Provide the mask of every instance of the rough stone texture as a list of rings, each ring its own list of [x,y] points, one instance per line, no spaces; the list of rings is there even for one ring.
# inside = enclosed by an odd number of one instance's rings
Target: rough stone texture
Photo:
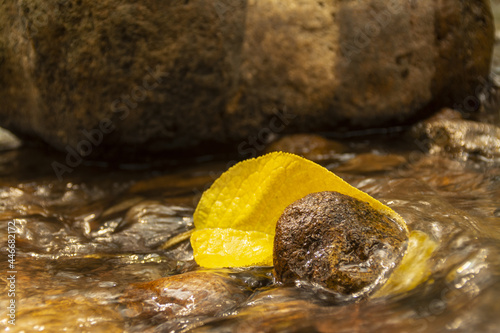
[[[320,192],[310,194],[288,206],[277,223],[274,244],[274,266],[277,280],[287,284],[302,280],[314,283],[342,294],[360,293],[365,294],[375,289],[387,276],[400,259],[406,246],[407,234],[394,222],[374,209],[366,203],[337,192]]]
[[[85,156],[92,152],[140,152],[190,147],[212,143],[238,143],[252,136],[274,133],[382,126],[410,120],[440,106],[460,103],[466,96],[475,95],[478,79],[488,74],[493,41],[493,24],[488,0],[468,1],[441,0],[437,1],[391,0],[340,1],[202,0],[153,1],[111,0],[100,1],[78,0],[3,0],[0,6],[0,124],[20,135],[41,138],[62,151],[69,145]],[[286,110],[288,116],[276,112]]]
[[[441,154],[464,160],[471,159],[478,159],[484,161],[500,161],[500,127],[490,124],[476,122],[458,119],[441,119],[440,118],[427,120],[416,125],[412,128],[412,134],[415,139],[417,144],[426,148],[432,153],[437,154]]]

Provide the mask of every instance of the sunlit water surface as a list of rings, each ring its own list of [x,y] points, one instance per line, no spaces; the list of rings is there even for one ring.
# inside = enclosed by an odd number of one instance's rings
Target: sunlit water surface
[[[371,298],[358,301],[333,301],[311,286],[284,287],[274,284],[271,268],[202,270],[194,263],[189,240],[180,238],[165,250],[162,245],[193,228],[192,214],[201,194],[230,165],[228,161],[249,156],[211,157],[186,161],[161,161],[154,164],[122,165],[118,167],[87,161],[58,181],[50,164],[55,160],[62,162],[64,158],[31,146],[0,152],[0,229],[2,259],[0,266],[3,290],[0,299],[0,328],[6,331],[23,332],[123,332],[447,332],[500,332],[500,177],[500,163],[498,159],[444,152],[430,153],[417,141],[406,136],[388,135],[379,137],[352,138],[305,156],[316,160],[352,184],[390,206],[406,220],[410,229],[423,231],[439,244],[430,261],[431,276],[414,290],[383,298]],[[8,325],[9,262],[7,257],[9,225],[16,227],[15,276],[16,326]],[[148,282],[171,276],[173,280],[156,294]],[[492,112],[480,114],[478,120],[500,125],[498,109]],[[492,72],[500,74],[497,59],[496,55]],[[499,99],[496,95],[486,95],[493,100]]]
[[[422,230],[440,245],[431,259],[431,277],[414,290],[384,298],[334,303],[310,286],[282,287],[273,284],[271,268],[203,271],[194,263],[189,240],[181,240],[167,249],[161,248],[167,241],[193,228],[192,214],[200,195],[228,165],[228,159],[182,162],[177,166],[164,166],[132,171],[86,163],[59,182],[51,170],[52,154],[28,147],[3,152],[0,156],[0,203],[2,254],[7,250],[8,224],[16,226],[16,326],[8,325],[7,308],[9,300],[6,289],[0,300],[0,325],[12,331],[166,332],[171,331],[215,332],[227,331],[256,332],[494,332],[500,329],[500,170],[498,160],[430,153],[418,147],[418,142],[396,136],[345,140],[343,153],[324,151],[315,158],[350,183],[389,205],[407,220],[410,230]],[[136,284],[187,272],[198,272],[178,282],[189,287],[162,295],[149,292],[147,285]],[[10,271],[5,258],[0,264],[2,272]]]

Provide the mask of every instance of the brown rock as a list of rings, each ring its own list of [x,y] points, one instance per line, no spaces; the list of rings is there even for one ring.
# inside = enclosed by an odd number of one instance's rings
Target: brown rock
[[[347,148],[342,143],[327,139],[319,135],[309,134],[295,134],[285,136],[274,142],[267,147],[264,152],[267,153],[275,151],[280,151],[287,152],[302,156],[310,160],[317,161],[321,161],[331,159],[347,151]]]
[[[432,154],[440,154],[464,160],[478,158],[482,160],[500,160],[500,128],[495,125],[457,119],[431,119],[415,125],[411,131],[417,145],[427,147]]]
[[[145,318],[152,317],[157,315],[161,318],[167,318],[191,316],[217,316],[235,307],[247,299],[249,292],[246,286],[227,276],[211,272],[196,271],[167,277],[148,282],[132,284],[125,292],[123,299],[128,308],[127,316]]]
[[[459,111],[449,108],[443,108],[436,113],[431,117],[427,119],[426,118],[426,122],[441,120],[463,120],[463,116],[462,115]]]
[[[118,333],[124,331],[123,319],[118,312],[111,307],[101,304],[102,300],[97,298],[71,297],[45,297],[49,299],[45,301],[40,301],[40,297],[32,297],[24,299],[22,305],[18,309],[16,315],[15,328],[11,331],[20,332],[38,331],[55,332],[103,332]],[[35,298],[36,302],[32,301]]]
[[[399,261],[406,245],[407,234],[393,221],[372,208],[368,204],[337,192],[321,192],[310,194],[287,207],[277,223],[274,244],[274,259],[275,275],[278,281],[288,284],[300,279],[320,285],[342,294],[367,293],[379,286]]]
[[[155,151],[198,146],[204,143],[233,143],[235,148],[244,140],[273,132],[336,130],[340,128],[381,126],[407,121],[443,104],[461,103],[466,96],[474,95],[480,79],[488,74],[494,35],[491,11],[488,0],[468,1],[418,1],[410,0],[318,1],[223,0],[219,1],[152,1],[108,0],[102,1],[29,0],[21,2],[3,1],[0,7],[0,124],[20,135],[40,138],[61,150],[75,149],[83,158],[96,152],[109,158],[111,150],[121,153]]]
[[[364,174],[378,172],[382,172],[389,171],[402,166],[407,161],[403,156],[395,154],[379,155],[371,153],[366,153],[357,155],[353,158],[348,161],[335,169],[336,172],[346,172]]]

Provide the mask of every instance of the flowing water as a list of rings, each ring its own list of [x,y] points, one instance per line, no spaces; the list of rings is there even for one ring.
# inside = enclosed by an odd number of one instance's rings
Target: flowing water
[[[388,297],[351,302],[331,302],[311,286],[285,287],[274,285],[270,268],[201,271],[194,263],[189,241],[181,239],[166,249],[161,248],[168,240],[192,228],[192,214],[200,195],[227,166],[229,158],[209,161],[178,161],[179,165],[160,165],[137,171],[138,165],[124,165],[118,168],[90,163],[81,166],[61,181],[57,180],[50,166],[54,156],[34,146],[5,151],[0,156],[0,181],[2,254],[8,250],[8,226],[15,227],[16,241],[15,264],[16,326],[8,326],[8,274],[1,274],[6,287],[0,300],[0,325],[12,331],[164,332],[175,331],[211,332],[231,331],[252,332],[437,332],[446,331],[469,332],[494,332],[500,329],[500,166],[498,156],[461,153],[433,153],[420,147],[419,141],[401,133],[374,137],[351,138],[319,151],[310,151],[308,157],[317,160],[352,184],[389,205],[403,216],[412,230],[422,230],[440,245],[431,258],[431,277],[413,290]],[[148,282],[167,276],[172,277],[168,285],[157,287]],[[0,267],[3,272],[12,271],[4,255]],[[292,142],[301,141],[300,137],[291,137]]]
[[[39,147],[23,146],[14,150],[8,138],[0,144],[0,217],[2,295],[0,299],[0,330],[16,332],[123,332],[444,332],[500,332],[500,154],[499,137],[490,137],[490,149],[463,149],[443,140],[423,141],[405,131],[388,131],[383,135],[355,136],[327,144],[313,137],[292,137],[287,146],[322,164],[352,184],[390,206],[406,220],[411,230],[422,230],[439,244],[429,261],[431,274],[428,279],[413,290],[390,296],[354,301],[330,300],[315,288],[306,284],[290,287],[274,285],[271,268],[203,270],[194,263],[189,241],[183,235],[193,228],[192,214],[201,194],[234,160],[249,156],[211,156],[175,161],[159,160],[154,163],[111,165],[102,162],[86,161],[59,180],[54,173],[51,163],[65,158]],[[480,114],[477,120],[499,126],[498,105]],[[15,299],[15,326],[9,325],[10,304]],[[7,258],[10,236],[15,234],[15,248]],[[150,282],[169,276],[164,284]]]

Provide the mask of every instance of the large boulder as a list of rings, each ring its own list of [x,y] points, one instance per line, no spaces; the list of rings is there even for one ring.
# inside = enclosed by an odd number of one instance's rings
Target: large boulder
[[[489,71],[494,34],[494,30],[489,0],[466,1],[374,0],[348,1],[194,0],[158,1],[104,0],[100,1],[78,0],[0,0],[0,125],[22,136],[40,138],[61,150],[82,155],[155,151],[230,143],[242,153],[252,145],[260,144],[272,133],[334,130],[392,125],[413,120],[441,106],[461,103],[468,97],[475,95]]]

